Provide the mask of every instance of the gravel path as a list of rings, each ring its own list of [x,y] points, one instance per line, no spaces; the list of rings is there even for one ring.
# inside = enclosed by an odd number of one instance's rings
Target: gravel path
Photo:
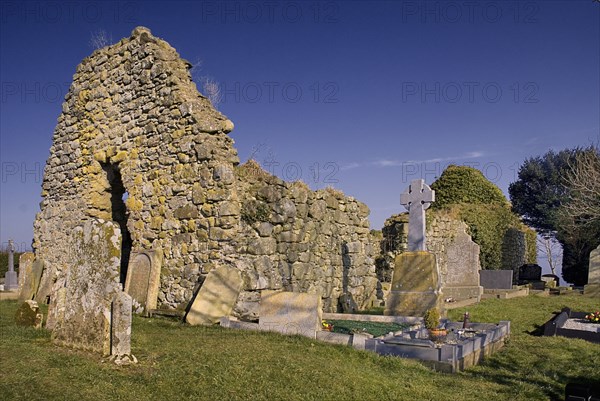
[[[570,329],[588,331],[593,332],[600,333],[600,324],[589,323],[582,319],[568,319],[562,327],[562,328],[566,329]]]

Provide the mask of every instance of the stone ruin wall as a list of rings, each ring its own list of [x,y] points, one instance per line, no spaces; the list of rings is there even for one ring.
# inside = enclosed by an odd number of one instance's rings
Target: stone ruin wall
[[[257,291],[261,289],[283,289],[321,293],[327,311],[335,311],[343,296],[361,308],[369,305],[376,282],[369,241],[368,208],[355,200],[325,191],[311,192],[299,184],[286,183],[274,177],[261,181],[252,177],[241,178],[235,171],[239,160],[231,138],[227,135],[233,128],[231,121],[214,109],[208,100],[198,92],[189,72],[190,65],[166,42],[151,35],[150,31],[141,27],[134,30],[131,37],[95,52],[78,66],[58,120],[44,174],[41,208],[34,223],[34,247],[37,261],[45,266],[37,299],[45,300],[63,286],[69,259],[70,233],[85,220],[96,218],[117,222],[131,251],[154,250],[163,253],[158,308],[186,308],[210,270],[220,263],[236,266],[244,273],[244,291],[235,311],[240,316],[253,317],[256,312]],[[266,203],[269,209],[269,220],[251,226],[240,218],[244,202],[254,198]]]
[[[375,298],[377,283],[374,262],[374,249],[370,244],[369,211],[366,205],[333,189],[312,191],[302,182],[288,183],[266,173],[255,162],[251,161],[238,168],[242,215],[239,240],[237,252],[245,256],[237,263],[244,279],[244,289],[235,311],[244,317],[256,318],[259,295],[258,290],[269,289],[280,289],[288,291],[316,293],[321,295],[324,312],[348,311],[370,307]]]

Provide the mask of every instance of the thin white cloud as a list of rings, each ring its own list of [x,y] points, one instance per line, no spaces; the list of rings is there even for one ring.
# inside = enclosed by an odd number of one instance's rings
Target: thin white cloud
[[[410,164],[435,163],[450,161],[480,158],[486,155],[486,153],[482,151],[471,151],[473,152],[468,152],[460,156],[445,157],[441,157],[423,160],[400,160],[380,159],[370,162],[351,162],[339,168],[343,171],[350,170],[365,166],[386,167],[395,167]]]

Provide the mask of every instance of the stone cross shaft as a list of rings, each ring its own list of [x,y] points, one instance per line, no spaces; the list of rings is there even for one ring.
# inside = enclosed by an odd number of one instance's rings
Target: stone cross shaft
[[[8,251],[8,271],[13,272],[14,272],[14,252],[15,248],[14,245],[13,240],[9,240],[7,249]]]
[[[409,212],[408,243],[408,251],[426,251],[426,243],[425,232],[426,228],[425,219],[425,211],[435,199],[435,192],[425,183],[423,179],[417,179],[412,181],[408,188],[400,197],[400,202]]]

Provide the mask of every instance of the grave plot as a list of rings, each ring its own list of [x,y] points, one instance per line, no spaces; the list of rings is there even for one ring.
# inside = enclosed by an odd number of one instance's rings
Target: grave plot
[[[597,343],[600,343],[600,324],[588,322],[585,320],[586,312],[576,312],[572,311],[568,308],[563,308],[561,312],[544,324],[544,336],[561,336],[571,338],[577,338]]]

